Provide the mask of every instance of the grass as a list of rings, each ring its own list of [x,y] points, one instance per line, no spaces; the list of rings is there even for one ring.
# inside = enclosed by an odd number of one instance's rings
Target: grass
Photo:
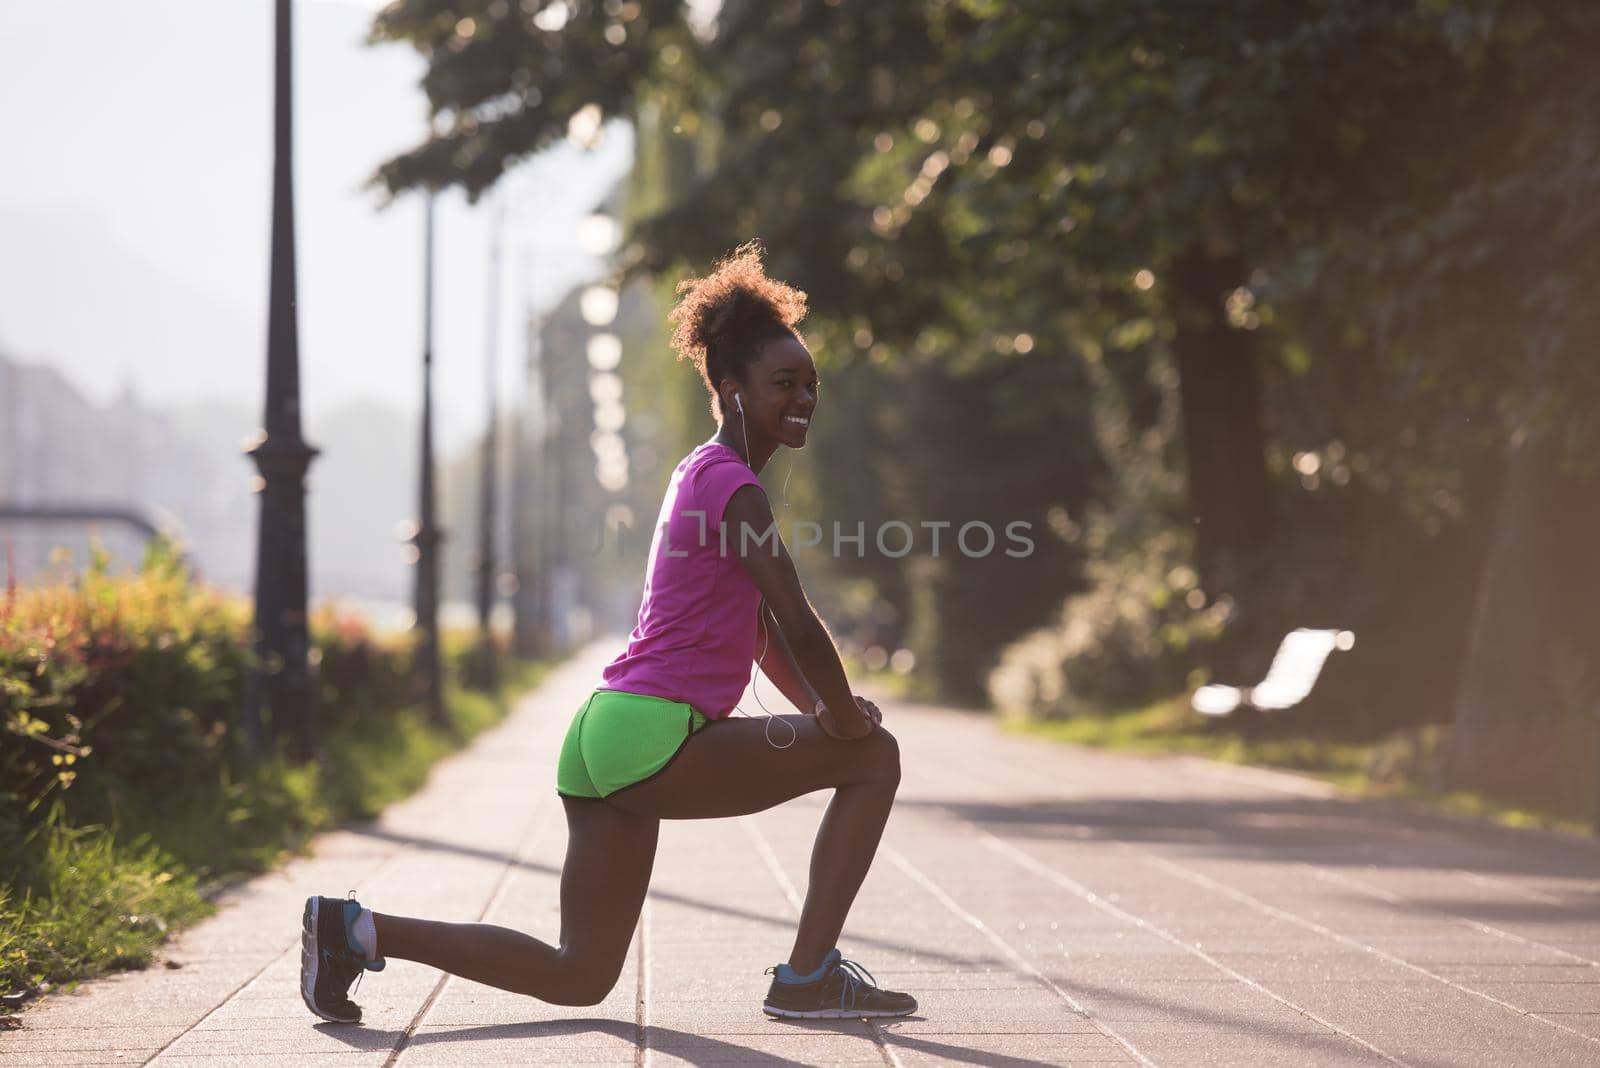
[[[1191,754],[1230,763],[1290,770],[1330,782],[1357,796],[1400,800],[1433,810],[1507,826],[1549,828],[1584,834],[1591,832],[1586,824],[1545,812],[1507,804],[1481,794],[1438,787],[1430,770],[1444,734],[1437,726],[1398,732],[1377,742],[1358,744],[1304,737],[1249,739],[1200,717],[1189,709],[1185,694],[1139,708],[1102,715],[1086,715],[1059,721],[1006,720],[1008,730],[1058,742],[1105,749]]]
[[[350,821],[369,818],[421,786],[435,763],[504,717],[514,695],[536,684],[544,665],[514,667],[497,695],[450,687],[445,695],[449,727],[428,723],[419,711],[404,709],[383,722],[326,739],[320,761],[305,766],[269,761],[248,781],[199,786],[159,811],[146,802],[130,800],[112,825],[72,827],[56,822],[41,836],[25,882],[0,886],[0,993],[42,992],[110,971],[147,966],[165,936],[211,913],[210,894],[233,878],[270,868],[305,845],[316,832]],[[153,792],[129,790],[129,798],[146,797]]]
[[[194,922],[210,910],[199,891],[195,875],[174,864],[169,855],[145,839],[120,844],[105,827],[62,828],[49,836],[35,881],[37,886],[14,897],[0,889],[0,984],[6,992],[43,988],[110,970],[146,966],[153,951],[169,930]]]

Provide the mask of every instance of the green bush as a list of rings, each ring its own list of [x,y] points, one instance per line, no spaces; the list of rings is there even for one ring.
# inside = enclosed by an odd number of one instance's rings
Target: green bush
[[[159,784],[176,791],[212,775],[226,762],[247,659],[247,617],[243,606],[194,586],[171,557],[157,553],[138,576],[118,582],[96,565],[77,586],[8,591],[0,608],[0,727],[9,737],[0,754],[0,841],[11,845],[63,820],[115,821],[124,783]]]
[[[1183,687],[1201,663],[1204,650],[1222,634],[1230,606],[1226,600],[1208,601],[1196,587],[1197,575],[1188,564],[1184,538],[1174,530],[1161,530],[1112,557],[1095,552],[1085,569],[1090,588],[1065,600],[1056,622],[1037,630],[1007,647],[989,678],[989,692],[995,707],[1008,717],[1052,720],[1145,703]],[[1088,540],[1097,541],[1110,520],[1096,515],[1089,520]]]
[[[379,638],[360,622],[325,608],[311,618],[313,703],[319,746],[316,760],[298,764],[276,751],[256,756],[246,750],[241,714],[250,660],[248,604],[196,585],[170,554],[156,550],[138,575],[113,579],[97,561],[74,586],[6,590],[0,605],[0,857],[0,993],[143,963],[168,929],[205,913],[204,887],[235,874],[264,869],[320,829],[370,815],[422,784],[430,764],[500,717],[506,706],[499,694],[468,693],[446,683],[447,725],[431,724],[411,703],[409,641]],[[525,666],[507,684],[532,682]],[[452,635],[447,650],[467,644]]]

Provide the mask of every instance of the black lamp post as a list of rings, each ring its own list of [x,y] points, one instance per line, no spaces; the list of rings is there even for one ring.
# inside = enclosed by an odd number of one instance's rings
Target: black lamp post
[[[477,558],[477,610],[479,626],[478,684],[487,689],[494,689],[498,683],[498,659],[491,623],[497,574],[494,547],[497,495],[498,401],[498,363],[497,359],[501,254],[501,236],[504,212],[501,200],[491,220],[490,267],[488,281],[488,304],[486,330],[486,385],[487,418],[482,455],[479,503],[479,540]]]
[[[425,215],[423,388],[419,486],[419,520],[412,542],[416,549],[414,605],[416,640],[414,648],[413,678],[426,714],[437,723],[445,723],[438,628],[439,585],[438,578],[438,547],[444,536],[436,525],[432,426],[433,292],[434,225],[434,197],[430,191],[426,200]]]
[[[287,739],[296,758],[309,758],[314,744],[308,659],[306,538],[304,476],[317,451],[303,440],[300,421],[292,169],[291,0],[276,0],[274,171],[266,394],[263,427],[247,451],[258,467],[261,499],[256,570],[254,645],[256,656],[246,690],[245,722],[249,745],[258,755],[265,746],[267,721],[275,739]]]
[[[548,574],[547,545],[542,523],[547,509],[542,496],[546,486],[545,472],[547,407],[545,399],[541,333],[544,322],[531,300],[524,311],[524,332],[526,348],[522,400],[513,413],[514,460],[511,486],[512,560],[517,586],[513,601],[513,651],[518,658],[529,659],[548,652],[542,586]]]

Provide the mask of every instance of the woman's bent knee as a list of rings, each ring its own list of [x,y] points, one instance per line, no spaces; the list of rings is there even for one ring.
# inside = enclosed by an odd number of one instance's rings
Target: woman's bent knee
[[[547,999],[555,1003],[570,1006],[594,1006],[604,1001],[616,984],[617,975],[609,976],[587,976],[576,978],[562,986],[555,997]]]
[[[879,726],[860,743],[873,747],[870,762],[875,781],[894,786],[898,785],[901,775],[900,755],[897,739],[885,728]]]
[[[592,1006],[604,1001],[616,984],[621,973],[623,963],[619,962],[614,966],[609,965],[598,967],[591,963],[583,965],[571,964],[562,970],[561,981],[551,996],[540,995],[543,1000],[569,1006]]]

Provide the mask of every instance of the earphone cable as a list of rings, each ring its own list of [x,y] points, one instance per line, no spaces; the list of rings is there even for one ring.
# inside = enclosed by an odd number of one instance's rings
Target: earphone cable
[[[793,725],[780,719],[766,707],[756,686],[756,678],[759,671],[759,666],[766,656],[770,643],[770,635],[767,629],[766,612],[764,597],[758,607],[758,620],[761,629],[762,645],[753,665],[749,688],[765,716],[764,735],[769,745],[776,749],[781,750],[791,747],[797,741],[798,731]],[[791,727],[791,739],[787,743],[780,745],[772,740],[770,732],[771,724],[776,721]],[[747,717],[751,715],[736,704],[734,709]]]

